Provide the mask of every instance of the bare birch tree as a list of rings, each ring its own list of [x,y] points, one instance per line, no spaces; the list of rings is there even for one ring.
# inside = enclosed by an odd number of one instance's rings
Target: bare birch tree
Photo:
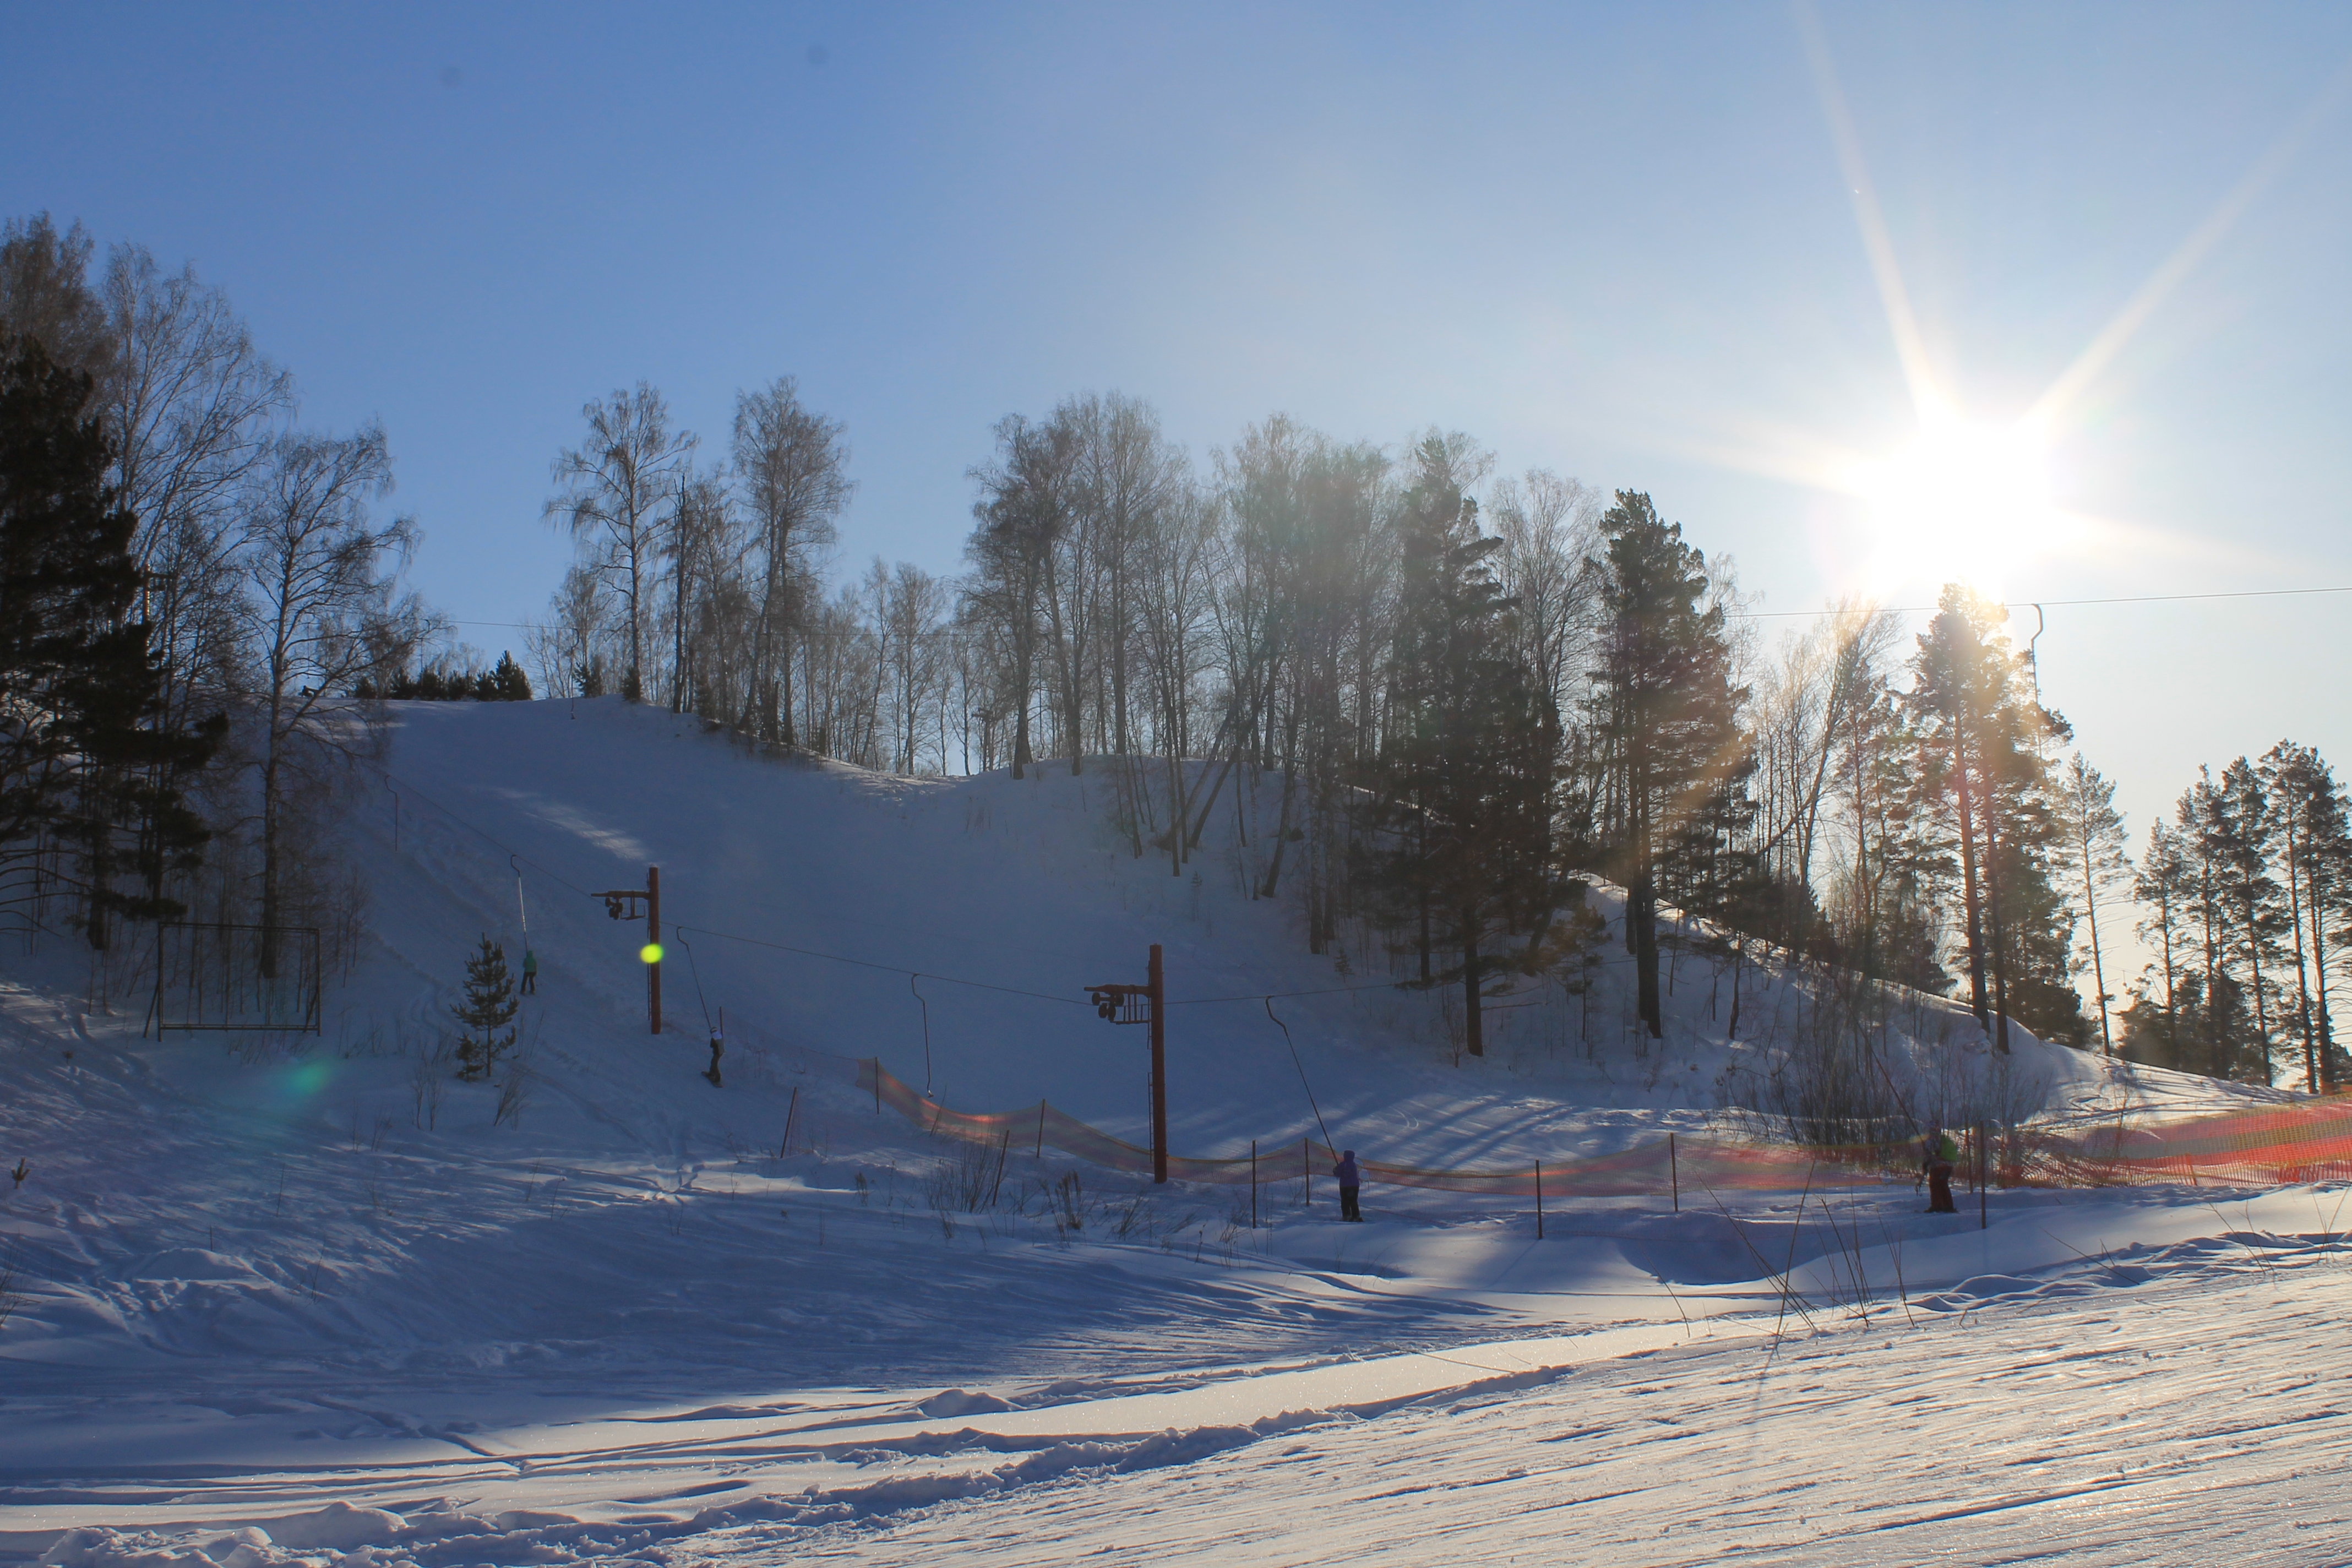
[[[268,461],[247,475],[238,508],[236,559],[246,594],[242,607],[254,672],[255,744],[259,801],[259,922],[265,930],[264,973],[274,973],[274,934],[283,923],[285,866],[281,845],[293,775],[318,755],[351,747],[355,716],[343,694],[381,658],[381,638],[390,626],[415,646],[433,628],[415,598],[395,602],[387,561],[404,563],[418,539],[413,521],[402,517],[379,527],[369,519],[369,504],[391,490],[390,464],[383,430],[371,426],[347,437],[290,435],[274,441]]]
[[[649,384],[643,382],[583,405],[589,436],[579,447],[562,450],[552,466],[553,479],[563,489],[544,506],[546,519],[562,525],[588,548],[587,564],[605,575],[618,595],[626,624],[627,664],[624,673],[624,693],[635,700],[645,690],[646,615],[651,584],[664,543],[663,511],[674,504],[697,438],[689,433],[671,430],[666,400]]]

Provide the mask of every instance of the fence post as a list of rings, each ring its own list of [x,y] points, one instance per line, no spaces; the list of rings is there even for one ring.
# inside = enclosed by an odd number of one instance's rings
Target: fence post
[[[1257,1140],[1253,1139],[1251,1146],[1251,1227],[1254,1231],[1258,1226]]]
[[[1047,1100],[1041,1097],[1035,1151],[1032,1153],[1034,1158],[1042,1159],[1042,1142],[1046,1115]]]
[[[1303,1205],[1311,1208],[1311,1167],[1310,1139],[1302,1137],[1302,1147]]]
[[[792,1133],[796,1114],[799,1088],[794,1086],[788,1110],[788,1116],[780,1149],[780,1158],[788,1157]]]
[[[1679,1212],[1678,1157],[1675,1132],[1669,1131],[1670,1180],[1672,1184],[1673,1204],[1675,1212]]]
[[[1535,1195],[1538,1241],[1544,1239],[1545,1231],[1541,1174],[1541,1163],[1539,1159],[1535,1162]]]
[[[1979,1190],[1980,1211],[1980,1230],[1989,1229],[1989,1199],[1988,1191],[1990,1179],[1989,1136],[1986,1124],[1980,1123],[1978,1131],[1979,1159]]]

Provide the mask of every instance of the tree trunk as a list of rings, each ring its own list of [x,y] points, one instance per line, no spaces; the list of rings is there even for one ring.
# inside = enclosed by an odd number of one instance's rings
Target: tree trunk
[[[1985,893],[1992,931],[1991,955],[1995,986],[1996,1047],[2003,1055],[2010,1053],[2009,959],[2000,892],[1998,833],[1996,824],[1996,797],[1991,790],[1981,791],[1985,818]]]
[[[1474,908],[1463,910],[1463,976],[1465,1016],[1465,1046],[1469,1054],[1478,1057],[1485,1055],[1481,1003],[1482,980],[1479,944],[1480,917]]]
[[[1290,811],[1296,780],[1295,772],[1286,766],[1283,791],[1279,805],[1275,850],[1258,896],[1268,900],[1276,896],[1289,834]]]
[[[2295,808],[2290,798],[2284,824],[2287,843],[2284,859],[2290,901],[2301,1029],[2304,1038],[2306,1065],[2306,1089],[2315,1092],[2319,1088],[2319,1062],[2304,945],[2304,901],[2301,874],[2303,857],[2296,831]]]
[[[2319,1079],[2324,1091],[2336,1088],[2332,1049],[2332,1036],[2328,1006],[2328,973],[2325,960],[2326,943],[2325,910],[2327,907],[2327,894],[2324,871],[2315,865],[2311,886],[2313,953],[2315,973],[2316,1031]]]
[[[1633,927],[1640,1017],[1654,1038],[1663,1038],[1662,1003],[1659,983],[1654,879],[1644,854],[1643,864],[1637,868],[1635,885],[1629,892],[1628,910]]]
[[[1987,1000],[1982,916],[1979,906],[1979,888],[1974,840],[1972,797],[1959,715],[1954,714],[1952,757],[1957,786],[1968,944],[1971,1006],[1981,1028],[1989,1028],[1990,1022]]]
[[[259,970],[263,978],[274,978],[277,972],[277,936],[279,921],[279,873],[278,846],[280,810],[278,797],[278,738],[275,732],[273,721],[273,732],[268,739],[270,753],[262,769],[261,879]]]
[[[2104,1053],[2111,1059],[2115,1054],[2109,1019],[2108,998],[2105,989],[2102,948],[2098,931],[2095,889],[2091,881],[2087,852],[2085,858],[2085,889],[2087,915],[2090,922],[2092,952],[2094,961],[2095,986],[2097,992]]]

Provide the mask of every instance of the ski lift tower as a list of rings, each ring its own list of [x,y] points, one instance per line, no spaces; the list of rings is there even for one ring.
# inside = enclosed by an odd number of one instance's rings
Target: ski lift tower
[[[1168,1148],[1165,1086],[1164,987],[1161,946],[1155,943],[1150,949],[1147,984],[1106,984],[1087,987],[1099,1016],[1118,1025],[1149,1024],[1150,1030],[1150,1110],[1155,1184],[1165,1184],[1168,1179]]]
[[[617,921],[632,921],[642,918],[647,921],[646,941],[638,953],[646,969],[650,1033],[657,1037],[662,1031],[661,1003],[661,961],[658,867],[648,867],[646,889],[609,890],[591,896],[604,900],[609,918]]]

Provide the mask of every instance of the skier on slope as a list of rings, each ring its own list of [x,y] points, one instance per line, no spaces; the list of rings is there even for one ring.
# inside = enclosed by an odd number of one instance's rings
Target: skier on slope
[[[1354,1150],[1346,1150],[1332,1170],[1339,1184],[1341,1215],[1343,1221],[1359,1222],[1362,1220],[1359,1201],[1360,1176]]]
[[[1930,1193],[1929,1213],[1957,1213],[1950,1184],[1958,1152],[1954,1141],[1937,1126],[1931,1126],[1923,1142],[1923,1173],[1927,1178]]]
[[[724,1053],[723,1035],[720,1028],[714,1025],[709,1031],[709,1043],[711,1054],[709,1066],[704,1076],[716,1087],[723,1087],[719,1062]]]

